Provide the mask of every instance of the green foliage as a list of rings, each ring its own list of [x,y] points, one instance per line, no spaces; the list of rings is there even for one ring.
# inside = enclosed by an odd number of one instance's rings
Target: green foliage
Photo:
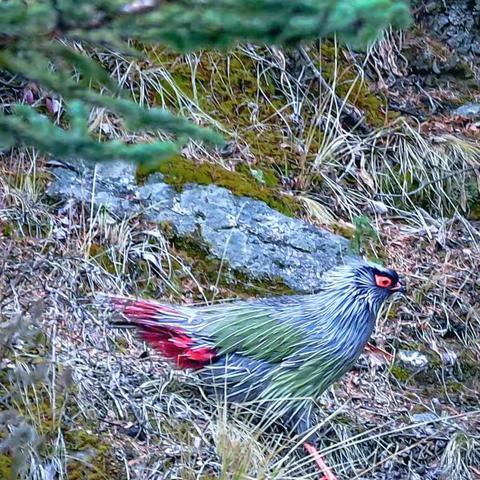
[[[379,237],[378,233],[374,227],[371,224],[367,216],[358,216],[353,219],[353,223],[355,227],[355,232],[353,237],[350,242],[352,251],[358,254],[361,253],[362,248],[366,240],[370,239],[378,241]]]
[[[377,37],[380,31],[390,24],[396,27],[403,27],[409,22],[408,6],[403,2],[387,0],[332,0],[328,1],[304,0],[293,2],[289,0],[246,0],[242,2],[235,0],[185,0],[177,2],[169,2],[147,15],[136,15],[132,18],[122,17],[116,19],[112,25],[137,31],[141,40],[160,42],[169,44],[183,51],[212,47],[217,48],[227,48],[242,39],[251,41],[290,46],[296,45],[302,40],[331,35],[336,32],[341,40],[357,45],[363,45]],[[102,38],[97,33],[96,38]]]
[[[79,156],[85,158],[93,158],[97,160],[105,160],[122,158],[139,162],[169,157],[176,152],[176,145],[172,142],[157,142],[149,144],[139,144],[127,145],[120,141],[110,141],[100,143],[88,134],[87,121],[87,112],[79,100],[71,102],[71,122],[72,128],[68,131],[55,125],[46,117],[38,113],[29,106],[18,105],[13,109],[14,115],[8,115],[0,116],[0,145],[9,146],[21,141],[34,146],[42,153],[49,153],[58,157],[68,157]]]
[[[29,145],[59,157],[81,156],[97,160],[123,158],[137,161],[166,158],[189,138],[215,144],[221,144],[221,138],[209,130],[198,127],[161,109],[147,109],[138,105],[121,91],[97,61],[75,48],[74,42],[116,49],[130,55],[139,55],[126,45],[126,39],[163,44],[184,52],[202,48],[227,48],[242,40],[288,46],[293,46],[304,40],[336,34],[340,40],[356,45],[363,45],[372,40],[387,26],[404,27],[409,21],[409,8],[402,0],[332,0],[328,1],[312,0],[245,0],[185,0],[173,2],[153,2],[148,6],[142,6],[142,2],[127,2],[123,0],[94,0],[79,2],[72,0],[38,0],[31,2],[20,0],[0,1],[0,76],[19,78],[36,82],[47,91],[61,96],[68,106],[69,117],[57,116],[60,125],[54,125],[54,119],[30,106],[5,106],[0,116],[0,148],[21,144]],[[122,142],[93,137],[88,128],[89,109],[94,106],[104,108],[121,118],[130,130],[161,130],[172,135],[173,141],[130,146]]]

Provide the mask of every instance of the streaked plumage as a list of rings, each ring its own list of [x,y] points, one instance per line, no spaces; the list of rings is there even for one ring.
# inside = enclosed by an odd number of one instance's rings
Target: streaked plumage
[[[284,422],[302,432],[309,428],[312,400],[319,396],[324,390],[351,368],[363,350],[372,332],[381,306],[392,293],[401,289],[396,272],[371,263],[359,262],[337,268],[328,276],[325,286],[316,294],[266,298],[194,307],[168,305],[155,302],[114,297],[110,299],[112,305],[123,313],[140,332],[144,339],[180,368],[194,368],[211,392],[234,402],[260,402],[271,418],[281,416]]]

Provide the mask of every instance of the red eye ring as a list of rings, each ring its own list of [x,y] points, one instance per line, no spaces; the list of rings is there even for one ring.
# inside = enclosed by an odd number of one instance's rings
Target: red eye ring
[[[391,287],[393,283],[391,278],[387,276],[376,274],[375,277],[375,282],[378,287],[385,288],[389,288]]]

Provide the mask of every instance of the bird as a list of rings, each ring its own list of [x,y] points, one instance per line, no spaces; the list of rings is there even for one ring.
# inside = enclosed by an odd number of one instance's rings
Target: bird
[[[305,439],[304,448],[311,454],[327,480],[334,480],[335,476],[319,455],[315,446],[315,434],[311,435],[314,401],[330,386],[351,369],[367,345],[381,308],[385,301],[394,294],[405,291],[396,271],[366,260],[355,260],[335,268],[326,274],[324,284],[314,293],[257,298],[205,305],[189,306],[118,296],[108,296],[108,302],[114,310],[123,313],[123,320],[117,326],[135,327],[143,340],[178,368],[194,371],[210,395],[235,403],[258,402],[264,418],[275,419]]]

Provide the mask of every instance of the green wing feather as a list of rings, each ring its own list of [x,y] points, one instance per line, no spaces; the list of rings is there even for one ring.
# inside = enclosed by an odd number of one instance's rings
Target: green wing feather
[[[252,304],[228,309],[220,316],[213,314],[205,330],[218,348],[221,354],[236,353],[249,357],[274,363],[282,362],[298,350],[305,335],[305,330],[280,321],[268,306],[255,306],[252,310]]]

